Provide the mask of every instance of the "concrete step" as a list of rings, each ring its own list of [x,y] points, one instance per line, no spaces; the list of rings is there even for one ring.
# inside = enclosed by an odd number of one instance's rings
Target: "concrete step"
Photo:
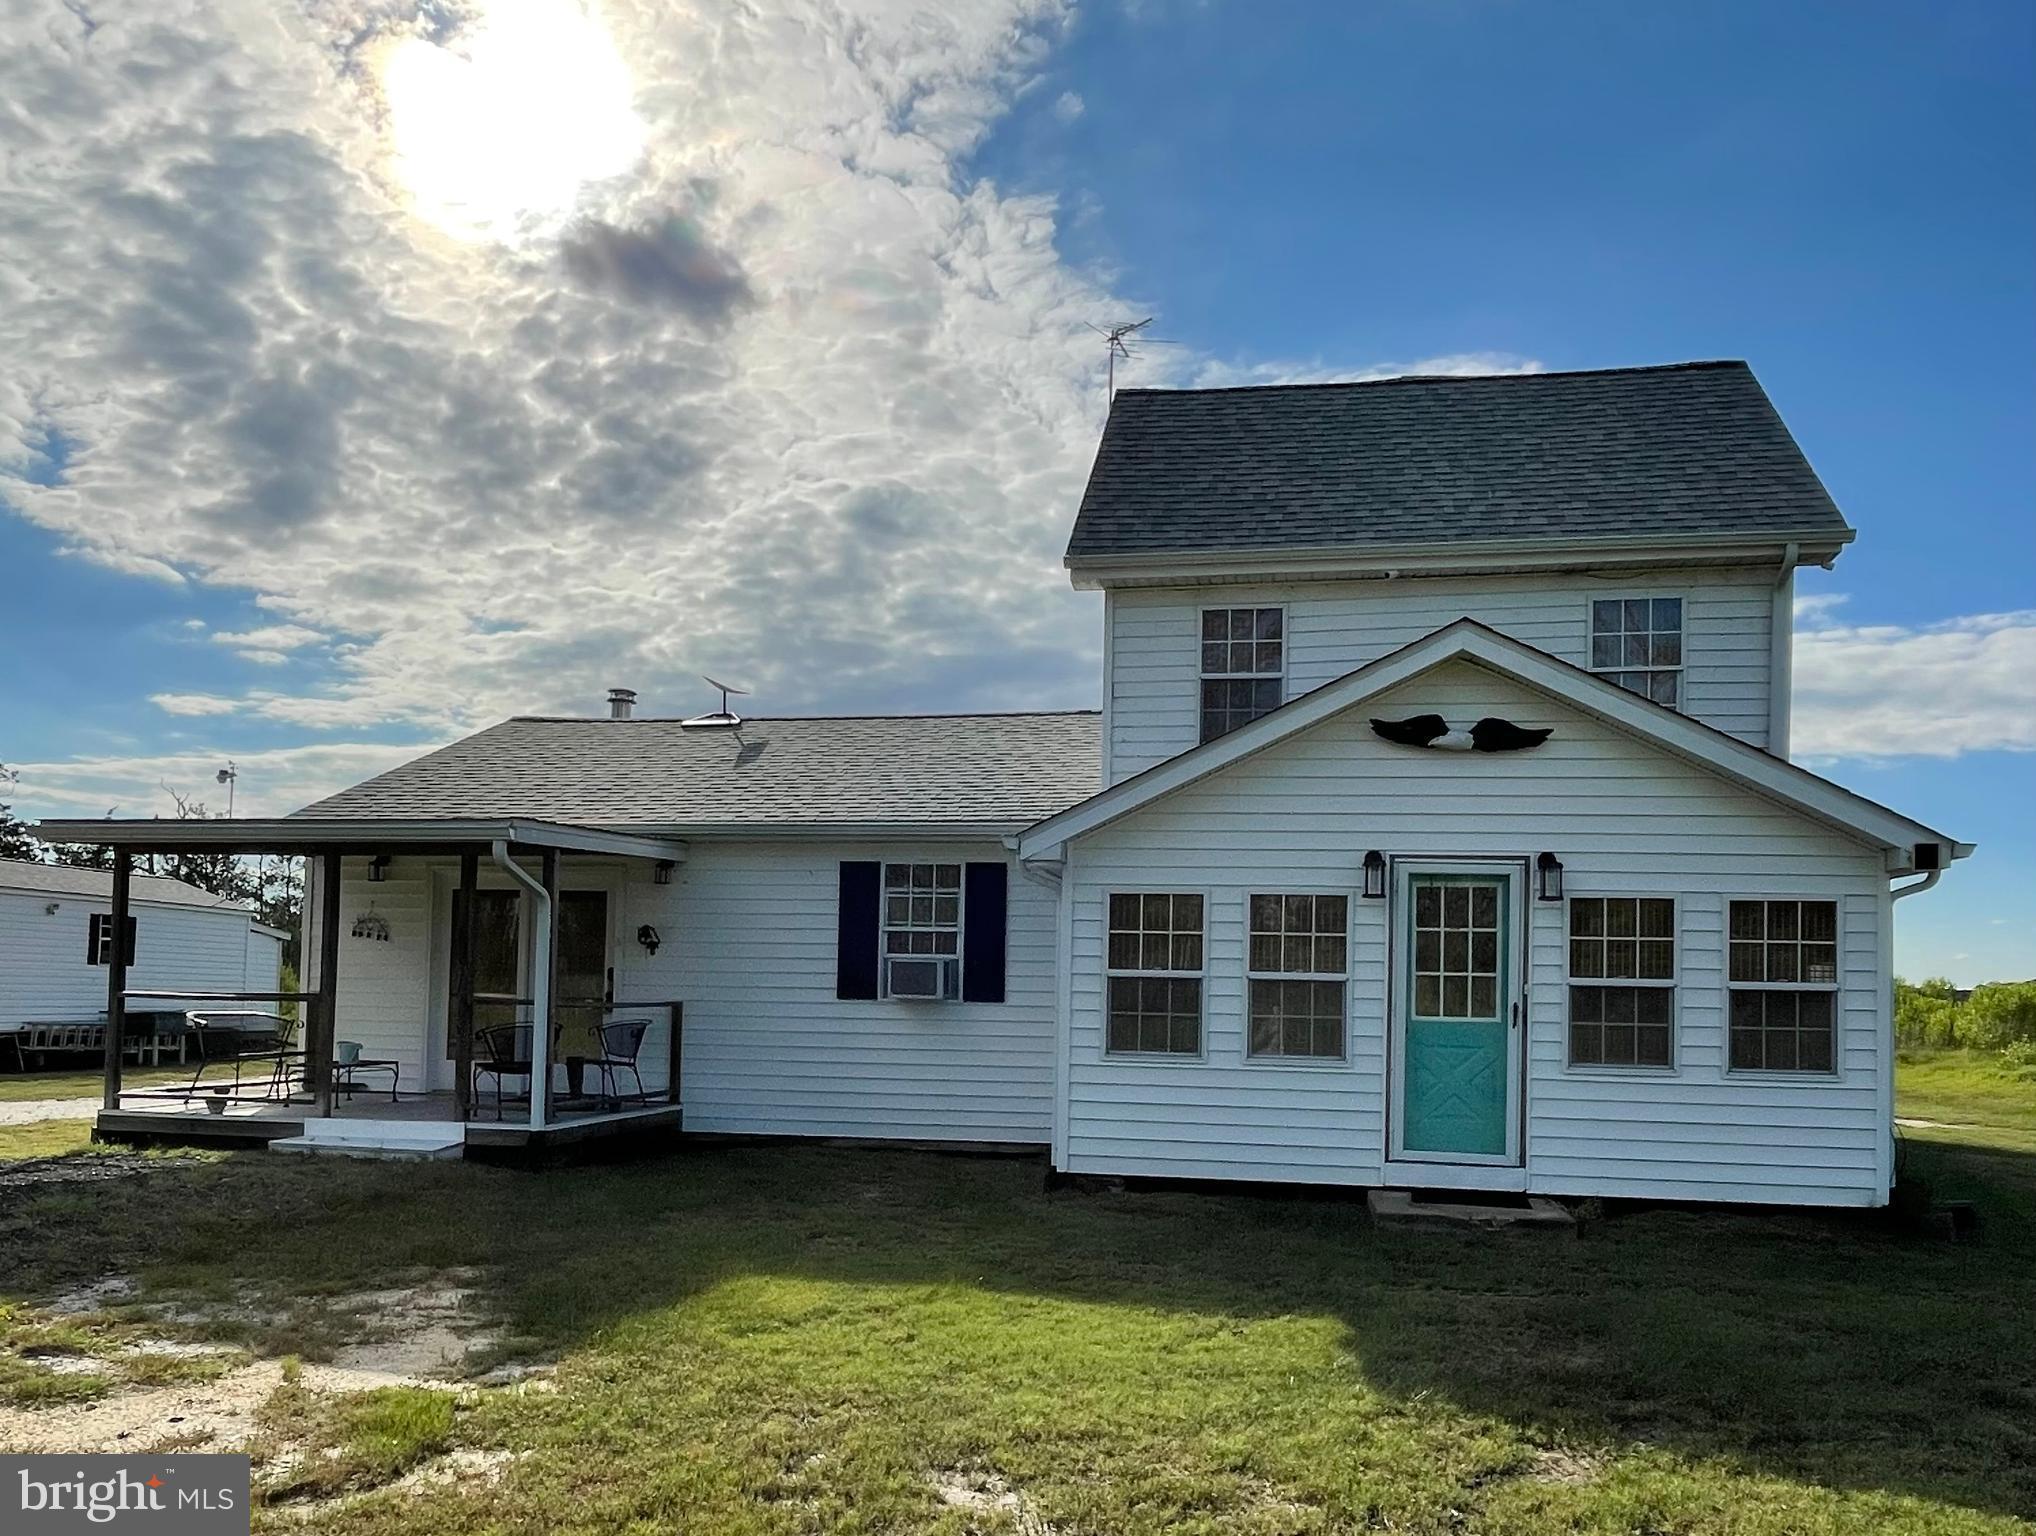
[[[268,1150],[290,1153],[396,1160],[449,1160],[461,1158],[464,1153],[464,1138],[430,1145],[418,1144],[381,1145],[359,1140],[319,1140],[304,1136],[271,1139],[267,1144]]]
[[[441,1121],[415,1121],[308,1117],[303,1123],[302,1135],[270,1141],[271,1148],[286,1151],[329,1152],[345,1155],[416,1156],[459,1157],[464,1148],[465,1128],[460,1124]]]
[[[1554,1200],[1536,1196],[1507,1197],[1507,1203],[1477,1203],[1476,1195],[1457,1202],[1432,1193],[1417,1199],[1414,1191],[1401,1189],[1370,1190],[1366,1202],[1375,1225],[1382,1228],[1447,1227],[1492,1230],[1547,1230],[1575,1234],[1575,1220],[1566,1208]]]

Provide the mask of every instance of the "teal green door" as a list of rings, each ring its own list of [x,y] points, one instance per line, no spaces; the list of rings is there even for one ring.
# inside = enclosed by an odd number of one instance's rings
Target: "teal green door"
[[[1410,922],[1406,923],[1406,1019],[1403,1044],[1402,1150],[1415,1153],[1502,1156],[1507,1152],[1507,1110],[1511,1054],[1507,965],[1510,884],[1504,877],[1414,874],[1409,881]]]

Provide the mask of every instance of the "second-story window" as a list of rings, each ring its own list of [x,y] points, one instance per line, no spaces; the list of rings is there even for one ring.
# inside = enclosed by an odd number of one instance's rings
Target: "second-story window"
[[[1671,708],[1680,707],[1683,658],[1683,600],[1678,597],[1595,599],[1592,604],[1590,670],[1628,690]]]
[[[1200,683],[1200,741],[1208,742],[1278,708],[1284,700],[1284,609],[1276,607],[1205,608],[1202,613]]]

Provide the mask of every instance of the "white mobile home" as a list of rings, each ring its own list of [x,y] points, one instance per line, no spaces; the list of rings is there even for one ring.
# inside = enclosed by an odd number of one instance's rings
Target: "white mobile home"
[[[0,1067],[14,1067],[47,1051],[41,1040],[30,1043],[37,1027],[78,1026],[71,1038],[82,1042],[107,1006],[107,979],[113,954],[112,875],[109,871],[0,859]],[[153,987],[178,992],[273,992],[278,988],[284,932],[260,923],[254,911],[179,880],[135,874],[126,925],[129,985],[139,993]]]
[[[502,1141],[490,1095],[519,1078],[518,1134],[538,1138],[591,1128],[1039,1145],[1063,1173],[1867,1206],[1885,1202],[1892,1176],[1891,942],[1898,899],[1931,886],[1970,847],[1788,762],[1790,617],[1796,568],[1833,562],[1853,536],[1747,368],[1720,363],[1571,374],[1118,394],[1067,551],[1076,585],[1103,593],[1101,713],[853,719],[637,719],[623,691],[606,719],[513,719],[278,821],[240,824],[237,847],[314,855],[318,916],[308,1110],[254,1106],[248,1132],[320,1137],[344,1078],[335,1043],[388,1065],[398,1096],[440,1101],[469,1149]],[[64,823],[54,835],[133,850],[231,835],[216,824]],[[170,1134],[205,1118],[120,1098],[102,1130]]]

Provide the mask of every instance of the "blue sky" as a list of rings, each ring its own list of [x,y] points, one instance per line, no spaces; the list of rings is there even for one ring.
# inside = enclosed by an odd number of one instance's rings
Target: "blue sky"
[[[158,780],[210,790],[203,765],[235,756],[252,807],[279,810],[511,709],[593,708],[605,683],[628,680],[692,709],[691,674],[732,666],[780,708],[1023,707],[1094,702],[1094,604],[1068,597],[1053,564],[1096,430],[1098,364],[1079,322],[1152,314],[1181,344],[1141,363],[1155,381],[1367,371],[1473,354],[1561,369],[1733,356],[1749,359],[1860,537],[1831,573],[1806,574],[1821,674],[1932,708],[1932,756],[1850,735],[1820,770],[1983,846],[1936,893],[1900,908],[1900,968],[1972,979],[2036,973],[2036,732],[1999,723],[2036,710],[2036,680],[1999,681],[2002,655],[2036,656],[2036,9],[2025,5],[1096,4],[1042,26],[981,0],[931,44],[919,32],[802,52],[783,33],[720,36],[716,77],[636,79],[639,169],[582,194],[645,309],[615,331],[583,303],[592,244],[448,243],[358,176],[387,115],[358,110],[309,31],[260,42],[259,69],[208,88],[216,114],[266,132],[293,119],[329,158],[152,173],[189,200],[151,215],[148,264],[120,256],[89,200],[170,139],[165,122],[205,90],[111,109],[16,167],[48,201],[0,232],[0,261],[36,275],[45,321],[0,335],[0,644],[9,658],[0,746],[30,814],[159,807]],[[910,541],[956,517],[984,529],[982,564],[918,586],[856,553],[875,527]],[[112,19],[91,40],[109,80],[146,28]],[[703,53],[682,35],[615,41],[625,63]],[[1946,690],[1964,647],[1995,670]]]

